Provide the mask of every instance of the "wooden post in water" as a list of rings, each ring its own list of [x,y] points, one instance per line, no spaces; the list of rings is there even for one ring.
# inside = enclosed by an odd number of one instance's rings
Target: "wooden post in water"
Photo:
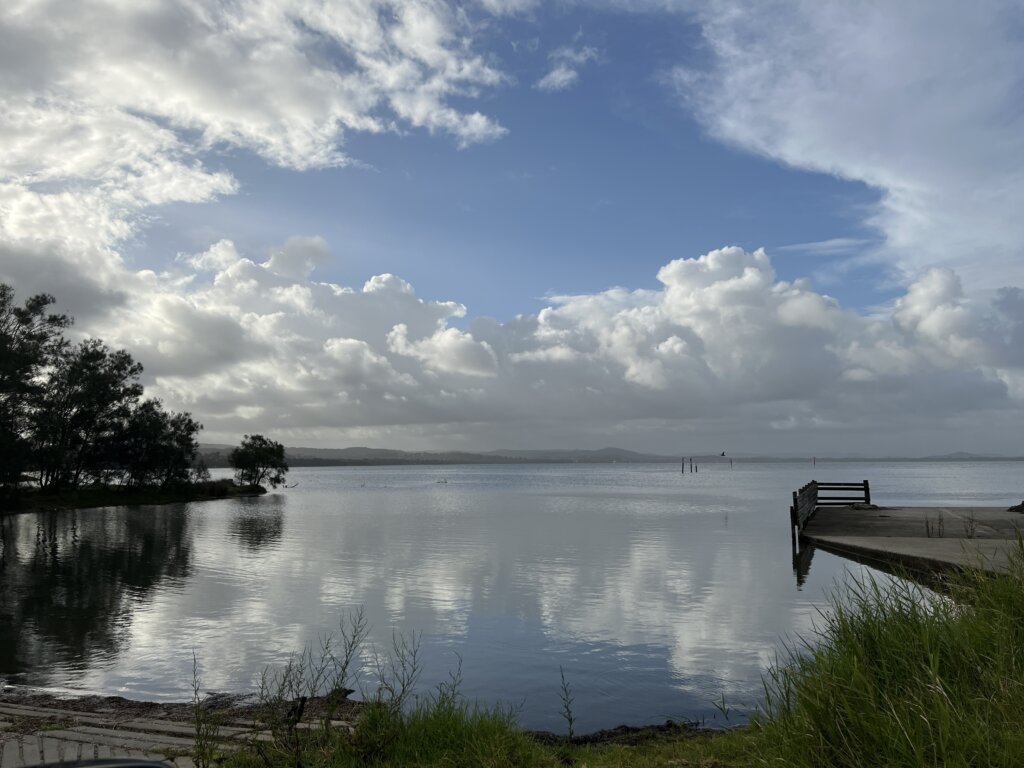
[[[686,458],[682,456],[681,467],[681,473],[685,475],[685,466]]]
[[[868,480],[865,479],[863,482],[864,488],[864,503],[869,505],[871,504],[870,489]]]
[[[791,543],[794,554],[796,553],[797,539],[796,535],[798,522],[797,517],[798,499],[798,495],[795,490],[792,494],[793,503],[790,509],[791,531]]]

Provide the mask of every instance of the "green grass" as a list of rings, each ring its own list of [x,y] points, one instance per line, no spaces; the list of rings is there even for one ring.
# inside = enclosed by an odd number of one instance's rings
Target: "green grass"
[[[254,768],[268,765],[293,767],[298,762],[305,766],[330,766],[340,768],[352,766],[491,766],[552,766],[546,750],[518,729],[511,714],[505,710],[476,708],[460,701],[441,702],[430,700],[416,705],[401,714],[385,703],[375,702],[363,708],[352,733],[314,729],[305,733],[299,750],[292,749],[287,741],[269,743],[248,751],[229,755],[224,764],[233,768]]]
[[[506,710],[474,707],[459,701],[438,704],[434,700],[419,704],[403,715],[384,704],[374,703],[364,709],[352,734],[318,731],[308,732],[300,752],[266,746],[224,756],[223,768],[293,768],[298,763],[307,767],[354,768],[358,766],[379,766],[383,768],[559,768],[566,765],[597,768],[616,766],[658,767],[665,766],[754,766],[758,739],[748,729],[717,733],[699,733],[682,728],[674,735],[656,734],[625,744],[576,745],[539,743],[516,726],[514,714]]]
[[[227,756],[230,768],[277,768],[346,766],[551,767],[571,765],[589,768],[695,766],[727,768],[749,766],[1024,766],[1024,553],[1019,549],[1007,574],[991,578],[978,572],[951,576],[940,597],[907,581],[860,581],[843,586],[815,629],[766,673],[764,710],[746,727],[718,733],[702,733],[682,727],[611,743],[539,742],[517,728],[513,711],[472,707],[457,694],[457,681],[403,710],[381,699],[363,708],[351,731],[318,729],[306,732],[301,740]]]
[[[976,571],[951,577],[944,597],[937,597],[906,581],[884,584],[870,580],[846,585],[814,633],[768,674],[766,681],[766,713],[757,729],[767,755],[778,764],[797,766],[1024,766],[1024,729],[1020,728],[1024,705],[1024,558],[1018,548],[1008,574],[991,578]]]

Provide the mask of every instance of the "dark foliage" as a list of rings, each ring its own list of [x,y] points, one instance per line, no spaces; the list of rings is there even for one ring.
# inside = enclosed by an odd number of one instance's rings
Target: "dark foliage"
[[[245,435],[241,444],[230,452],[229,464],[235,469],[237,481],[243,486],[262,485],[265,481],[275,488],[283,484],[289,468],[285,460],[283,445],[261,435]]]
[[[87,485],[166,488],[190,483],[198,449],[196,437],[202,426],[187,413],[166,412],[158,400],[142,400],[143,388],[138,381],[143,369],[125,350],[112,350],[96,338],[72,346],[61,333],[72,322],[66,316],[47,312],[54,297],[44,294],[29,298],[21,308],[15,305],[13,288],[0,284],[0,485],[8,494],[28,478],[41,488],[72,489]]]
[[[71,322],[66,316],[47,312],[54,299],[51,295],[41,294],[29,298],[21,308],[15,305],[13,288],[0,283],[0,486],[7,488],[16,486],[27,468],[31,450],[28,438],[28,427],[33,404],[43,392],[42,371],[67,347],[60,331]]]

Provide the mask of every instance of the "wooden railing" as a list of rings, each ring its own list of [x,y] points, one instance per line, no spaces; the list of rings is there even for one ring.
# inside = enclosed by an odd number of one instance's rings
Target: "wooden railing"
[[[790,510],[792,525],[799,534],[820,506],[844,506],[856,503],[871,504],[869,481],[865,480],[860,483],[829,483],[812,481],[793,493],[793,503]]]

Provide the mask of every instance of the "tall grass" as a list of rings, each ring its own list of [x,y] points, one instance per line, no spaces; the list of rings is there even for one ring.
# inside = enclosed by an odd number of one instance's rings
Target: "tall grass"
[[[1007,574],[991,577],[977,571],[951,576],[946,593],[939,597],[905,580],[886,583],[871,579],[851,582],[834,599],[813,634],[791,650],[766,676],[766,715],[756,724],[771,762],[795,766],[1024,766],[1024,555],[1019,544]]]

